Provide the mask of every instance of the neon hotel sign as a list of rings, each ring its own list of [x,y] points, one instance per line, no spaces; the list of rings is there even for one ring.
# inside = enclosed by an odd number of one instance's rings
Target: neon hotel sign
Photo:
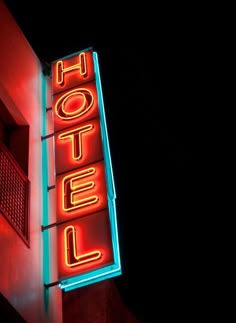
[[[58,254],[58,279],[60,288],[66,291],[116,276],[121,274],[118,239],[115,204],[115,193],[104,109],[97,54],[91,48],[86,50],[67,56],[52,63],[52,82],[54,125],[55,151],[56,193],[56,211]]]

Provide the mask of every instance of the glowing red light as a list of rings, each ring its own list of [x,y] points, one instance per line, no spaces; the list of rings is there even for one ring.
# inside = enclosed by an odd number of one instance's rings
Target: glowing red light
[[[94,73],[93,56],[92,51],[90,50],[56,61],[52,67],[53,109],[54,113],[55,148],[57,212],[58,234],[58,240],[59,276],[64,278],[68,275],[74,275],[89,270],[93,270],[107,263],[112,263],[113,258],[109,222],[105,168],[102,145],[97,92]],[[95,235],[95,228],[99,230]]]

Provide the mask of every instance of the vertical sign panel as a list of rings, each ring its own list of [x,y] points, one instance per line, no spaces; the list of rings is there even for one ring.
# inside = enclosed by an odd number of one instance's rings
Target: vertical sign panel
[[[60,59],[52,63],[52,79],[55,149],[56,195],[56,201],[58,237],[58,274],[59,286],[66,291],[116,276],[121,274],[115,202],[115,192],[106,123],[97,53],[90,48]]]

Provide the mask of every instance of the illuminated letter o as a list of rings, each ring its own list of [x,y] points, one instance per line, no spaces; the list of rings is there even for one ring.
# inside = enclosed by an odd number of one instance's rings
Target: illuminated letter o
[[[67,92],[58,99],[55,105],[55,112],[57,116],[61,119],[66,120],[70,120],[79,117],[85,113],[92,107],[94,100],[94,99],[93,95],[91,91],[85,88],[78,88]],[[67,106],[66,108],[67,102],[68,100],[74,96],[78,96],[82,97],[82,104],[80,104],[80,106],[75,108],[74,111],[67,111]]]

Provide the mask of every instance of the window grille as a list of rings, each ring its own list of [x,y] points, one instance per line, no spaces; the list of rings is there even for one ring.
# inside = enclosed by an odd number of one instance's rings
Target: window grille
[[[28,246],[29,246],[29,190],[30,182],[5,146],[0,142],[0,211]]]

